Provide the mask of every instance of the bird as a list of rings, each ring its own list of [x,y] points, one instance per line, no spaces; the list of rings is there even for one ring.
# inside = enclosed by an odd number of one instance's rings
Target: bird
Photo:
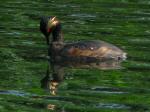
[[[90,40],[84,41],[70,42],[68,43],[64,42],[64,38],[62,34],[62,25],[59,19],[54,16],[53,17],[49,16],[50,17],[42,17],[40,23],[40,30],[44,35],[46,39],[46,42],[48,46],[48,54],[50,58],[50,62],[53,67],[54,74],[59,76],[60,76],[57,71],[59,67],[54,68],[56,67],[54,66],[65,66],[81,68],[89,68],[108,69],[117,69],[121,67],[120,64],[122,61],[126,60],[128,54],[118,47],[110,43],[100,40]],[[55,82],[58,80],[54,81]]]
[[[64,43],[64,40],[62,34],[62,27],[60,21],[55,17],[42,17],[41,20],[40,25],[40,29],[41,31],[44,35],[46,39],[47,44],[49,47],[49,56],[53,58],[54,63],[65,65],[75,65],[79,66],[79,64],[84,65],[92,63],[95,63],[98,67],[99,65],[99,69],[103,69],[105,68],[104,64],[102,67],[101,64],[101,63],[105,63],[107,64],[108,61],[110,67],[110,63],[109,62],[115,62],[119,63],[125,60],[126,60],[127,56],[126,57],[127,53],[126,53],[119,48],[109,43],[103,41],[97,40],[80,41],[72,43]],[[52,34],[52,38],[50,38],[50,34]]]

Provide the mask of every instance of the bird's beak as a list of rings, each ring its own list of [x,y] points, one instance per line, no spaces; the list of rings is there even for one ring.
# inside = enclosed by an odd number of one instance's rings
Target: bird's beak
[[[57,16],[54,17],[48,21],[47,31],[50,32],[51,32],[52,28],[56,26],[59,22],[56,17]]]

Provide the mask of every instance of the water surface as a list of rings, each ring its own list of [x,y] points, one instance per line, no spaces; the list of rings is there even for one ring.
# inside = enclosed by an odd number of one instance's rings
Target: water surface
[[[0,7],[0,63],[0,111],[5,112],[14,112],[18,111],[23,112],[43,112],[48,111],[53,104],[56,108],[52,111],[65,112],[132,112],[150,112],[150,4],[149,0],[108,0],[110,1],[102,0],[60,0],[62,1],[54,0],[39,0],[35,1],[25,0],[0,0]],[[106,41],[119,47],[128,53],[128,60],[123,63],[124,69],[103,71],[96,69],[81,69],[71,68],[73,69],[65,68],[65,79],[58,88],[57,96],[50,95],[49,91],[46,91],[41,88],[40,80],[45,76],[47,68],[47,47],[43,36],[39,30],[39,20],[42,15],[50,16],[48,15],[56,16],[60,19],[63,25],[63,29],[65,41],[71,41],[92,40],[96,39]]]

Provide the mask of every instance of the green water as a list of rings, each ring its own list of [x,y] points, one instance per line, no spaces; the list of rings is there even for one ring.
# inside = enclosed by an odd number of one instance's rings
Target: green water
[[[46,108],[50,104],[57,105],[54,111],[59,112],[150,112],[150,0],[37,0],[33,1],[29,0],[1,0],[0,3],[0,112],[44,112],[51,111]],[[39,29],[39,25],[40,17],[44,15],[49,16],[49,15],[56,16],[60,19],[63,25],[63,29],[65,41],[70,41],[91,40],[95,39],[106,41],[115,45],[121,48],[128,53],[128,57],[127,61],[123,63],[124,69],[118,70],[112,70],[104,71],[96,69],[72,69],[66,68],[65,73],[65,79],[58,88],[57,96],[50,95],[49,91],[43,90],[40,86],[40,80],[45,76],[48,63],[46,58],[47,54],[47,48],[45,40]]]

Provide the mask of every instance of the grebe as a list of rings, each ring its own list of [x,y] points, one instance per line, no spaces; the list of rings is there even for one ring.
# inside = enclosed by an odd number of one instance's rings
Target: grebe
[[[70,66],[82,68],[92,67],[100,69],[115,69],[120,67],[120,62],[121,62],[126,59],[126,53],[122,51],[122,50],[115,46],[106,42],[98,40],[83,41],[72,43],[64,43],[62,34],[61,25],[60,21],[55,17],[43,17],[42,19],[41,17],[40,28],[41,32],[43,33],[46,38],[47,45],[49,46],[49,53],[50,61],[51,65],[55,65],[53,67],[54,74],[53,72],[56,81],[53,82],[57,82],[57,78],[56,77],[60,78],[61,75],[57,72],[58,70],[56,66]],[[50,34],[52,34],[52,38],[50,38]]]
[[[107,61],[110,65],[110,62],[117,62],[117,64],[121,62],[126,59],[126,53],[117,47],[111,44],[107,43],[103,41],[98,40],[84,41],[72,43],[64,43],[61,29],[61,24],[56,17],[51,18],[49,17],[43,17],[41,20],[40,24],[40,28],[41,32],[45,35],[46,39],[47,45],[49,45],[49,55],[55,64],[57,64],[56,63],[64,66],[65,65],[75,65],[79,66],[79,64],[84,65],[89,65],[95,63],[97,64],[95,65],[100,68],[98,69],[103,69],[105,68],[104,64],[101,67],[101,63],[102,63],[108,64],[106,63]],[[50,34],[52,33],[52,38],[50,38]]]

